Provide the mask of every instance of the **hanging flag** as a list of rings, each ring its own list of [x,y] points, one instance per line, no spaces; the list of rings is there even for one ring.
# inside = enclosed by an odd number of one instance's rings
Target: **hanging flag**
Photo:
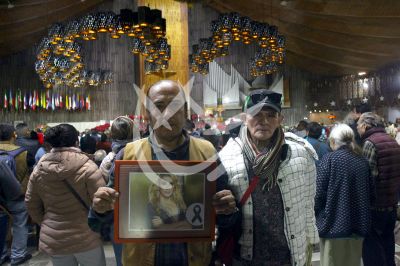
[[[46,109],[46,104],[47,106],[46,99],[46,95],[45,91],[42,91],[41,100],[42,101],[41,105],[42,109]]]
[[[26,110],[27,108],[27,100],[28,102],[27,92],[25,92],[23,98],[23,110]]]
[[[19,90],[17,90],[15,98],[15,110],[18,111],[21,106],[21,91]]]
[[[78,106],[79,110],[83,110],[83,105],[81,99],[82,98],[81,94],[78,94],[77,96]]]
[[[66,110],[69,110],[69,98],[67,93],[66,92],[65,102],[65,106]]]
[[[29,104],[30,92],[26,91],[25,96],[25,107],[24,105],[26,111],[27,110],[28,110],[30,106]]]
[[[53,111],[55,110],[55,102],[54,93],[52,93],[52,99],[51,97],[52,101],[52,102],[51,106]]]
[[[85,108],[85,100],[83,92],[80,96],[80,105],[82,110],[86,109]]]
[[[5,90],[4,97],[4,107],[3,105],[4,109],[8,109],[8,104],[7,93]]]
[[[90,94],[88,94],[86,98],[86,108],[87,110],[91,110],[90,98]]]
[[[14,106],[16,111],[18,111],[19,101],[19,93],[20,92],[16,91],[15,96]]]
[[[32,109],[33,103],[33,99],[31,89],[29,92],[29,96],[28,105],[30,109]]]
[[[13,97],[11,89],[9,89],[9,105],[10,109],[13,109],[14,106],[13,101]],[[15,104],[15,99],[14,102]]]
[[[76,96],[76,109],[80,110],[80,103],[79,99],[80,95],[79,92]]]
[[[19,109],[22,110],[24,106],[24,102],[22,92],[23,91],[19,90],[19,99],[18,97],[19,103]]]
[[[82,110],[85,109],[85,101],[83,93],[80,98],[80,106]]]
[[[43,101],[44,97],[43,96],[43,92],[39,91],[38,92],[38,97],[39,101],[38,110],[43,108]]]
[[[38,91],[36,91],[36,106],[39,110],[40,106],[40,96]]]
[[[49,96],[49,92],[50,94],[49,90],[46,90],[45,93],[45,97],[46,101],[45,105],[45,109],[48,110],[50,106],[49,103],[50,105]]]
[[[24,92],[24,96],[22,98],[22,108],[21,106],[22,110],[26,110],[27,102],[28,101],[26,96],[26,92]]]
[[[43,93],[42,91],[38,91],[38,95],[39,101],[38,109],[42,109],[43,107],[43,102],[44,96],[43,98]]]
[[[59,96],[57,92],[54,97],[55,99],[54,103],[55,105],[54,109],[55,108],[59,108]]]
[[[42,101],[41,98],[41,93],[38,89],[37,96],[37,110],[40,110]]]
[[[73,96],[69,95],[69,108],[67,109],[72,110],[73,103],[72,102],[72,97]]]
[[[48,111],[51,107],[51,101],[50,94],[50,90],[47,90],[45,94],[46,96],[46,107],[45,107]]]
[[[60,101],[59,107],[61,108],[65,107],[63,105],[63,97],[61,93],[59,96],[59,103]]]
[[[32,100],[32,104],[31,108],[32,110],[36,110],[36,99],[37,101],[36,96],[36,90],[34,90],[33,93]]]
[[[75,93],[73,93],[72,100],[72,110],[75,110],[76,108],[76,97]]]

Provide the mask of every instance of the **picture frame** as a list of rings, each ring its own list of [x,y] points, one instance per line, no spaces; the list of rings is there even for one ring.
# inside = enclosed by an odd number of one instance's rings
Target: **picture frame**
[[[116,243],[176,242],[209,241],[215,240],[215,213],[211,203],[212,197],[216,191],[216,181],[208,181],[216,179],[211,176],[216,166],[216,162],[186,161],[149,161],[115,160],[115,188],[120,194],[115,204],[114,215],[114,239]]]

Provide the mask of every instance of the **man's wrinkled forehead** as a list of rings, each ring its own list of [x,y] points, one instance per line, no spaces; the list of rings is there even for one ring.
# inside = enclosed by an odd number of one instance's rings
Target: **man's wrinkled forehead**
[[[154,102],[161,101],[165,101],[165,100],[169,101],[175,98],[176,96],[176,100],[180,100],[184,101],[185,97],[183,91],[178,84],[172,83],[165,83],[163,84],[158,84],[153,86],[149,89],[148,94],[149,99],[153,101]]]

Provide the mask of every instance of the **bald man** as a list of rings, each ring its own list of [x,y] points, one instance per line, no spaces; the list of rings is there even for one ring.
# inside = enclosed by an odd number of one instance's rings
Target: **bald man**
[[[216,155],[216,151],[210,142],[200,139],[191,137],[183,130],[186,119],[186,106],[184,94],[182,88],[178,83],[168,80],[162,80],[151,86],[147,94],[146,104],[147,114],[152,129],[149,137],[127,144],[123,154],[123,160],[171,160],[204,161]],[[142,266],[163,265],[201,266],[209,265],[211,258],[211,242],[194,242],[190,243],[155,243],[125,244],[123,248],[123,265],[138,265]],[[217,192],[214,196],[214,206],[219,220],[229,217],[228,221],[233,221],[237,210],[233,195],[229,190],[225,190],[227,177],[225,172],[217,181]],[[118,194],[113,188],[104,187],[99,189],[93,199],[93,209],[98,213],[104,213],[112,209]]]

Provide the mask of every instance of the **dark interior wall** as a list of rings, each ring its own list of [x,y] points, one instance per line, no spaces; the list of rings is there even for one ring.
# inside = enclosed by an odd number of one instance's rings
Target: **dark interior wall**
[[[52,89],[55,92],[69,92],[90,93],[92,110],[79,112],[59,110],[53,112],[49,111],[27,111],[13,112],[3,110],[1,116],[0,122],[26,121],[32,127],[42,123],[55,122],[77,122],[107,120],[112,119],[119,115],[129,114],[133,114],[136,106],[136,95],[133,88],[133,84],[135,81],[135,65],[138,58],[131,53],[131,41],[126,35],[117,40],[111,39],[107,33],[106,35],[101,36],[95,41],[83,43],[82,47],[84,51],[84,62],[88,70],[109,70],[114,73],[113,82],[107,85],[102,85],[98,87],[80,88],[76,89],[61,87]],[[34,69],[34,64],[37,50],[33,47],[19,53],[0,58],[0,88],[1,96],[4,97],[4,91],[15,90],[27,91],[36,89],[45,90]],[[97,7],[93,12],[113,10],[117,14],[121,8],[136,8],[133,0],[120,0],[118,1],[107,1]]]
[[[309,97],[308,93],[310,84],[311,74],[285,65],[283,72],[285,79],[289,79],[291,107],[283,110],[285,117],[285,125],[294,125],[308,115],[305,105]],[[195,3],[189,10],[189,50],[192,52],[191,48],[193,44],[197,44],[200,38],[206,38],[211,36],[210,25],[212,20],[217,19],[219,13],[210,7],[204,6],[199,3]],[[249,73],[248,61],[254,56],[257,46],[253,44],[249,45],[245,45],[239,42],[233,42],[230,47],[230,53],[228,56],[217,58],[216,61],[222,68],[225,72],[230,73],[230,67],[232,64],[235,68],[250,85],[254,78]],[[191,95],[194,100],[199,103],[203,102],[203,75],[190,72],[190,75],[195,77],[194,84]],[[267,77],[267,82],[271,83],[273,78]]]

